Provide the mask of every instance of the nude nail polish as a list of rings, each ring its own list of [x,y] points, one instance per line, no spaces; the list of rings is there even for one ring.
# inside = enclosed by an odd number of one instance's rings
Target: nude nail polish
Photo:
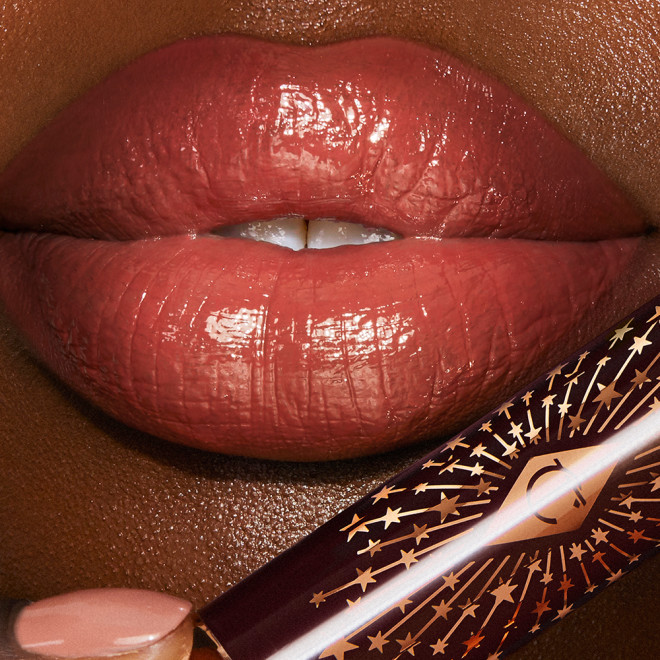
[[[158,642],[178,627],[190,613],[191,606],[188,602],[165,594],[142,590],[120,589],[94,589],[60,595],[27,605],[19,614],[14,627],[15,638],[21,648],[31,653],[62,658],[77,658],[93,656],[104,656],[136,650]]]

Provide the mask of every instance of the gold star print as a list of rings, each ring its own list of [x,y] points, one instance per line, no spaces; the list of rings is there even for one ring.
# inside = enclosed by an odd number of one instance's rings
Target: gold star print
[[[485,636],[480,635],[480,631],[471,636],[468,640],[464,641],[463,644],[466,645],[466,650],[462,657],[464,657],[472,650],[479,647],[481,642],[485,639]]]
[[[637,524],[642,517],[641,512],[631,512],[629,515],[630,520]]]
[[[431,645],[431,649],[433,650],[433,655],[436,655],[437,653],[444,654],[444,652],[448,644],[444,642],[440,639],[438,639],[436,643]]]
[[[461,436],[457,437],[452,440],[447,442],[445,446],[445,448],[451,451],[454,451],[459,444],[465,441],[465,437]]]
[[[624,574],[622,569],[619,569],[618,571],[607,578],[608,583],[612,583],[620,579]]]
[[[581,425],[587,420],[583,418],[578,414],[576,415],[569,415],[570,422],[569,423],[569,428],[573,430],[580,430]]]
[[[504,403],[497,411],[498,416],[500,416],[503,414],[507,415],[505,416],[510,419],[510,415],[508,411],[513,405],[514,404],[510,401]]]
[[[576,559],[581,562],[582,555],[587,551],[582,548],[581,542],[580,544],[573,543],[570,548],[571,552],[570,559]]]
[[[565,578],[560,582],[560,586],[558,590],[559,591],[563,591],[566,595],[568,591],[568,590],[574,586],[572,582],[569,578]]]
[[[552,405],[557,395],[547,395],[542,401],[542,406],[546,408],[547,408]]]
[[[533,391],[528,391],[522,398],[522,399],[528,407],[533,394]]]
[[[388,499],[390,494],[393,489],[392,487],[388,487],[384,486],[380,491],[372,496],[373,500],[374,498],[374,503],[380,500],[381,499]]]
[[[526,566],[530,570],[530,574],[541,570],[540,566],[541,564],[541,559],[538,559]],[[535,553],[536,557],[537,553]]]
[[[356,514],[354,514],[352,521],[346,526],[340,529],[340,531],[345,531],[347,530],[361,520],[362,520],[362,518]]]
[[[369,539],[367,548],[365,550],[369,552],[370,556],[373,557],[376,553],[381,551],[382,549],[380,540],[372,541]]]
[[[354,537],[356,533],[360,532],[364,532],[368,533],[369,531],[368,527],[366,523],[364,523],[349,532],[347,540],[349,541]]]
[[[539,619],[543,614],[551,609],[549,606],[550,600],[544,601],[536,601],[536,608],[532,612],[536,614]]]
[[[484,443],[481,443],[475,447],[472,451],[470,455],[471,457],[474,456],[481,457],[486,450],[486,447],[482,444]]]
[[[632,532],[628,532],[628,535],[633,543],[637,543],[637,541],[641,541],[644,537],[644,532],[647,530],[643,529],[633,529]]]
[[[547,378],[545,379],[547,380],[551,380],[549,379],[554,378],[561,375],[561,370],[567,365],[563,364],[562,364],[557,367],[556,367],[549,373]]]
[[[641,337],[634,337],[632,345],[629,350],[633,351],[633,353],[641,354],[642,350],[647,346],[651,345],[653,343],[647,339],[647,335],[648,336],[653,326],[647,330],[647,332]]]
[[[399,514],[402,508],[400,507],[393,511],[389,506],[386,512],[382,519],[385,524],[385,529],[387,529],[391,523],[399,523],[400,521]]]
[[[530,422],[530,429],[525,435],[531,442],[536,444],[536,442],[540,437],[540,431],[543,429],[540,427],[535,427]]]
[[[577,374],[569,381],[567,381],[567,384],[572,386],[577,384],[580,376],[583,375],[584,372],[580,372],[582,373]]]
[[[630,510],[635,501],[635,500],[632,496],[632,494],[630,494],[626,497],[620,502],[621,505],[626,507]]]
[[[406,551],[401,550],[401,559],[399,560],[401,564],[405,565],[406,569],[409,569],[412,564],[418,562],[415,556],[414,550]]]
[[[607,534],[610,532],[604,531],[599,527],[598,529],[592,529],[592,536],[594,540],[595,545],[597,545],[601,542],[608,543]]]
[[[629,564],[631,564],[637,561],[639,561],[640,557],[640,555],[636,554],[635,555],[631,555],[629,559]]]
[[[511,430],[507,433],[515,437],[518,441],[522,440],[522,431],[523,425],[521,424],[515,424],[511,421]]]
[[[509,451],[508,449],[504,456],[510,456],[512,460],[516,460],[518,459],[520,454],[520,450],[516,448],[512,447],[509,447]]]
[[[569,409],[572,405],[572,404],[566,402],[562,402],[564,403],[558,404],[558,410],[560,413],[561,417],[563,417],[567,414]]]
[[[371,643],[369,650],[377,650],[381,653],[383,653],[383,647],[390,641],[384,637],[380,630],[375,636],[368,636],[368,638]]]
[[[359,584],[361,587],[363,592],[365,592],[368,584],[377,582],[376,580],[372,575],[372,568],[370,567],[364,571],[356,569],[358,576],[353,582],[353,584]]]
[[[421,527],[415,524],[413,524],[414,529],[413,533],[417,546],[421,540],[424,539],[429,538],[429,534],[426,531],[428,525],[426,524],[422,525]]]
[[[366,523],[362,523],[362,524],[349,531],[347,540],[350,541],[356,533],[361,532],[369,532],[368,526]],[[354,514],[353,519],[350,524],[345,527],[340,529],[340,531],[345,531],[362,520],[363,519],[356,514]]]
[[[411,633],[409,631],[404,639],[398,639],[396,640],[400,647],[400,652],[409,651],[411,655],[414,655],[414,651],[412,648],[414,641]]]
[[[447,576],[442,576],[444,582],[444,586],[454,591],[456,585],[459,581],[459,577],[454,575],[453,571]]]
[[[414,488],[415,494],[426,492],[427,489],[429,485],[428,482],[426,482],[420,484]]]
[[[477,498],[484,494],[488,495],[490,490],[492,486],[492,482],[488,482],[483,479],[483,477],[480,477],[480,481],[476,488],[477,494]]]
[[[502,652],[500,651],[501,652],[496,652],[489,654],[489,656],[485,659],[488,660],[500,660],[500,657]]]
[[[398,607],[403,614],[405,614],[405,611],[406,607],[412,603],[412,600],[411,600],[407,598],[403,598],[397,605]]]
[[[504,457],[512,456],[513,460],[517,459],[519,454],[520,450],[516,448],[515,444],[511,445],[506,445],[508,444],[504,443],[505,451],[503,454]]]
[[[492,422],[490,421],[485,421],[481,426],[479,430],[485,432],[492,432],[492,425],[491,427]]]
[[[355,600],[346,599],[347,604],[349,608],[351,608],[358,604],[361,600],[361,597],[359,597]]]
[[[512,578],[505,583],[500,584],[498,587],[490,592],[495,598],[495,607],[499,606],[499,604],[505,601],[510,602],[514,602],[512,595],[513,591],[517,588],[518,585],[510,585]]]
[[[557,615],[557,617],[555,617],[555,620],[559,619],[563,619],[566,615],[572,611],[573,606],[574,605],[570,604],[558,610]]]
[[[567,366],[567,364],[562,364],[551,371],[547,376],[546,380],[550,380],[549,390],[551,390],[554,382],[555,378],[560,375],[563,368]]]
[[[478,609],[479,605],[480,604],[473,604],[468,600],[466,604],[462,608],[466,617],[469,616],[474,617],[472,618],[476,617],[476,609]]]
[[[648,376],[649,367],[644,371],[640,371],[635,368],[635,377],[631,379],[631,383],[641,389],[645,383],[652,381]]]
[[[655,313],[648,321],[649,323],[659,318],[660,318],[660,306],[656,306],[655,309]]]
[[[546,571],[543,576],[544,577],[540,580],[543,584],[547,585],[552,581],[553,577],[553,573],[549,572]]]
[[[323,591],[316,593],[313,594],[313,598],[309,601],[312,604],[316,604],[314,605],[318,608],[321,603],[325,602],[326,599]]]
[[[477,462],[475,465],[470,468],[470,472],[471,476],[481,476],[484,470],[484,467],[482,466]]]
[[[444,598],[439,605],[432,606],[435,611],[437,617],[441,617],[447,620],[447,616],[449,612],[453,609],[449,604],[445,603]]]
[[[660,408],[660,401],[654,395],[653,402],[648,407],[653,411],[659,410]]]
[[[660,474],[654,473],[656,472],[650,472],[651,476],[655,478],[648,484],[652,486],[651,491],[652,492],[653,492],[660,489]]]
[[[596,383],[600,391],[600,394],[593,398],[593,402],[601,402],[605,404],[609,411],[611,404],[612,400],[616,398],[620,398],[622,395],[615,391],[616,381],[614,381],[605,387],[599,383]]]
[[[442,492],[442,499],[436,506],[429,508],[429,512],[436,511],[440,513],[441,519],[441,524],[446,519],[448,515],[460,515],[460,514],[456,505],[459,499],[458,495],[452,498],[447,498]]]
[[[401,489],[394,489],[394,487],[384,486],[380,491],[372,496],[374,503],[378,502],[381,499],[388,499],[390,494],[395,493],[401,492],[406,489],[399,488]]]
[[[326,648],[320,656],[321,659],[333,657],[337,660],[344,660],[345,653],[351,650],[358,648],[358,646],[349,642],[344,637],[330,646]]]
[[[610,348],[611,349],[617,341],[623,340],[626,334],[632,330],[632,328],[630,325],[632,318],[623,326],[615,331],[613,335],[610,340],[611,341]]]

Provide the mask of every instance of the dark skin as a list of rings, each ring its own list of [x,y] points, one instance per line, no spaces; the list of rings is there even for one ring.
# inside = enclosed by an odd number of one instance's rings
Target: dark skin
[[[430,447],[426,446],[376,458],[331,464],[285,465],[212,455],[163,443],[120,425],[75,397],[35,363],[8,322],[0,318],[0,546],[0,590],[5,596],[39,598],[66,590],[99,586],[147,587],[181,595],[198,605],[230,586]],[[146,52],[184,37],[230,31],[293,43],[314,44],[376,34],[387,34],[422,41],[448,50],[497,76],[541,110],[627,192],[651,227],[660,226],[660,136],[655,118],[660,107],[660,8],[642,0],[529,2],[400,0],[377,2],[345,0],[221,2],[210,0],[126,2],[115,0],[94,6],[75,0],[52,3],[35,0],[15,8],[6,2],[0,9],[0,169],[63,107],[115,69]],[[660,642],[652,613],[659,611],[653,585],[659,578],[657,561],[651,562],[566,621],[519,657],[626,657],[624,649],[653,649]],[[651,234],[615,291],[557,351],[570,350],[660,291],[660,244]]]

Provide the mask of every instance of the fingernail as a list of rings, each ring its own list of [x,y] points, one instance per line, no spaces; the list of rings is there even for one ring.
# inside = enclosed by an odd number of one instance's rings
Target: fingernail
[[[104,656],[141,649],[162,639],[178,627],[192,610],[189,602],[165,594],[143,590],[121,589],[94,589],[64,594],[33,603],[23,608],[17,617],[14,626],[15,639],[22,649],[34,654],[49,655],[61,658],[79,658],[87,656]]]

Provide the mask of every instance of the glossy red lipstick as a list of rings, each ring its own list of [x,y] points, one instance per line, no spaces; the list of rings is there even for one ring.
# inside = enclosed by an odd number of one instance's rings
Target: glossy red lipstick
[[[253,456],[305,460],[346,457],[382,450],[450,430],[491,403],[512,381],[533,374],[554,347],[619,276],[633,253],[644,224],[617,189],[572,145],[509,89],[444,53],[406,42],[375,38],[312,49],[271,44],[231,35],[182,42],[148,55],[114,75],[68,108],[12,162],[0,178],[1,295],[8,311],[43,361],[78,392],[125,422],[165,438],[208,449]],[[295,253],[269,245],[213,236],[223,226],[287,215],[336,218],[389,229],[402,239],[382,244]]]

